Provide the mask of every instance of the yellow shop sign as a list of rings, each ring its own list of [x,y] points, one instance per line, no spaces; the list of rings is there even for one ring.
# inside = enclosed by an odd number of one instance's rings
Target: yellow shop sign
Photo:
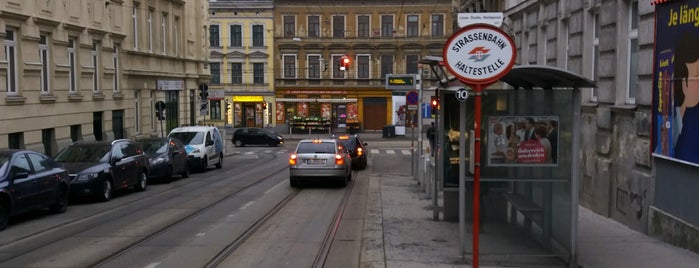
[[[263,100],[263,96],[233,96],[233,102],[262,102]]]

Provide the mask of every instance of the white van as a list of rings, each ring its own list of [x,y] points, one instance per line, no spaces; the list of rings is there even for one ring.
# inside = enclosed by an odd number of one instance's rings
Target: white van
[[[178,139],[185,144],[185,148],[188,154],[188,163],[191,168],[203,171],[210,165],[215,165],[216,168],[221,168],[223,159],[224,145],[223,140],[218,128],[207,126],[189,126],[185,127],[179,127],[174,129],[169,133],[168,137],[173,137]]]

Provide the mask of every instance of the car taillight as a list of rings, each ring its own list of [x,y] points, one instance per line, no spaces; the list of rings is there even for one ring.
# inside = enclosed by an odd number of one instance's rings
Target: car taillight
[[[289,164],[292,165],[296,165],[297,161],[297,156],[296,154],[292,154],[290,155]]]
[[[337,154],[335,156],[335,164],[338,165],[342,165],[344,164],[344,160],[342,156],[343,155]]]
[[[363,155],[363,149],[361,148],[357,148],[357,155],[359,156]]]

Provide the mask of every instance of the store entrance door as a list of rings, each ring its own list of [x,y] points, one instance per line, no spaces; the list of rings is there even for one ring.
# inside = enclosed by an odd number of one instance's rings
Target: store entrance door
[[[364,98],[363,119],[364,120],[363,125],[363,130],[382,130],[387,123],[386,119],[387,109],[387,102],[386,98]],[[373,116],[366,116],[371,115]]]

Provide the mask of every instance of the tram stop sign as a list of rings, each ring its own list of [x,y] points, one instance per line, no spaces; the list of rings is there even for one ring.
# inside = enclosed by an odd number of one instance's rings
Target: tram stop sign
[[[416,91],[413,90],[406,93],[406,103],[408,107],[408,110],[417,110],[417,107],[419,99],[419,95],[417,91]]]

